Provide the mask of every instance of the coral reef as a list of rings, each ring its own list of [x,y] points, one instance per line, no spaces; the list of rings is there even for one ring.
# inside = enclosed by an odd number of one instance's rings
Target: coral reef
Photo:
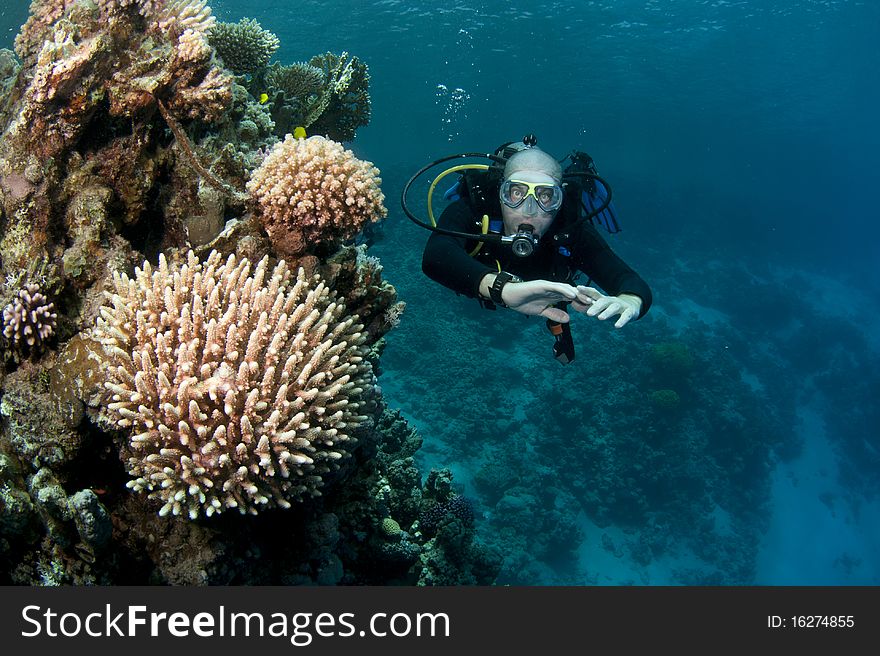
[[[349,311],[358,315],[372,341],[376,341],[387,333],[399,323],[399,318],[404,312],[406,302],[398,301],[396,289],[382,278],[383,267],[379,259],[368,254],[367,247],[362,244],[357,246],[343,246],[315,270],[333,288],[343,290],[345,304]]]
[[[442,523],[448,520],[458,520],[465,526],[472,526],[474,521],[473,505],[467,498],[461,495],[453,495],[448,499],[442,502],[436,502],[422,511],[419,518],[419,527],[425,534],[433,537]]]
[[[18,74],[20,67],[14,52],[4,48],[0,50],[0,124],[6,124],[7,103],[10,98],[10,94]]]
[[[39,533],[40,524],[35,506],[30,496],[25,490],[25,486],[20,469],[13,458],[0,451],[0,557],[4,560],[9,557],[15,541],[28,542],[34,540]]]
[[[675,390],[669,389],[653,390],[649,395],[650,400],[654,407],[661,410],[672,410],[679,407],[681,401],[679,395]]]
[[[677,340],[653,344],[650,350],[650,361],[654,377],[660,382],[668,383],[673,386],[682,382],[694,368],[694,357],[687,345]]]
[[[669,583],[751,583],[755,577],[758,549],[766,526],[771,467],[775,459],[797,454],[796,390],[790,375],[791,366],[803,366],[802,353],[812,353],[827,376],[822,383],[862,393],[872,379],[846,379],[855,362],[840,356],[829,320],[821,344],[791,338],[789,359],[783,359],[773,350],[755,348],[765,340],[763,320],[755,324],[755,333],[742,336],[734,323],[706,324],[690,318],[685,329],[656,317],[637,324],[626,334],[582,321],[571,322],[579,356],[574,367],[555,367],[543,323],[509,314],[492,318],[493,330],[488,330],[480,309],[463,300],[441,316],[423,306],[409,307],[380,363],[389,374],[380,378],[386,398],[409,417],[418,417],[419,429],[431,437],[431,460],[457,463],[456,476],[473,502],[477,526],[487,528],[487,545],[504,550],[497,584]],[[717,304],[718,289],[733,290],[734,313],[751,316],[779,290],[754,298],[752,288],[739,291],[739,279],[751,270],[745,266],[707,284],[703,305]],[[876,489],[876,475],[868,482],[877,457],[869,455],[877,442],[863,439],[875,411],[869,406],[842,418],[860,438],[850,440],[850,448],[862,456],[848,471]],[[369,251],[399,271],[419,268],[419,256],[401,236],[393,234]],[[425,280],[403,280],[396,290],[405,298],[436,292]],[[651,393],[662,391],[656,401],[679,399],[674,407],[654,405]],[[604,556],[621,560],[608,572]],[[595,562],[590,558],[596,549],[608,552]],[[681,298],[678,287],[665,292],[668,297]],[[500,384],[486,386],[486,371]],[[701,284],[706,272],[701,268],[693,275]],[[749,373],[760,372],[760,387]],[[682,565],[700,563],[690,572]],[[766,403],[769,389],[775,402]]]
[[[93,5],[82,2],[45,2],[34,0],[28,21],[16,39],[15,47],[30,81],[21,94],[27,99],[19,115],[18,123],[42,137],[44,157],[55,155],[75,143],[103,100],[109,103],[111,116],[132,116],[154,105],[156,98],[165,100],[171,109],[182,116],[214,120],[229,106],[231,79],[216,67],[206,34],[215,22],[204,0],[159,0],[155,2],[131,2],[109,0]]]
[[[184,238],[172,230],[177,217],[156,218],[152,210],[161,203],[158,186],[164,177],[182,181],[188,177],[168,151],[163,122],[153,119],[161,101],[179,121],[206,123],[218,120],[230,106],[232,77],[217,65],[205,33],[215,22],[206,3],[198,0],[158,0],[154,2],[46,2],[34,0],[29,19],[16,39],[16,50],[22,62],[4,113],[0,143],[0,205],[7,222],[0,248],[4,269],[21,269],[42,257],[57,258],[64,243],[73,243],[66,264],[70,273],[82,272],[85,259],[98,255],[90,267],[98,271],[112,269],[111,260],[126,259],[113,243],[97,246],[110,234],[104,224],[121,219],[123,226],[133,226],[150,214],[154,224],[137,229],[146,234],[151,230],[169,245],[182,243]],[[103,218],[87,235],[79,234],[80,221],[66,222],[70,206],[87,204],[89,213]],[[64,235],[55,234],[61,224],[69,231]]]
[[[266,67],[280,44],[276,35],[262,28],[255,19],[242,19],[237,23],[218,23],[212,27],[208,33],[208,40],[225,66],[236,75],[253,74]]]
[[[366,361],[362,328],[319,280],[309,280],[301,269],[294,283],[284,262],[269,271],[266,257],[251,270],[251,262],[230,257],[224,264],[215,250],[202,265],[190,250],[186,264],[170,267],[162,255],[156,272],[146,262],[132,280],[123,274],[114,277],[115,291],[96,326],[94,338],[102,344],[101,366],[108,369],[107,388],[112,394],[106,413],[112,424],[133,430],[125,452],[128,472],[135,477],[128,486],[164,502],[159,514],[186,512],[193,518],[235,507],[243,513],[274,505],[289,507],[291,501],[319,493],[323,479],[348,452],[353,433],[367,422],[374,384],[370,366]]]
[[[84,436],[76,430],[76,424],[68,420],[73,416],[62,413],[58,405],[52,402],[45,370],[39,366],[25,363],[7,377],[4,383],[4,392],[0,405],[0,413],[8,428],[7,444],[23,462],[33,467],[52,467],[59,469],[74,461],[84,443]]]
[[[386,213],[377,170],[326,138],[302,144],[316,156],[296,162],[311,186],[301,191],[317,202],[303,224],[284,225],[280,242],[264,224],[263,207],[244,192],[248,180],[271,177],[271,160],[287,183],[281,155],[269,156],[287,124],[275,125],[274,113],[347,140],[370,117],[366,66],[347,54],[317,58],[309,65],[315,88],[292,88],[291,79],[271,78],[290,92],[278,106],[266,97],[266,62],[277,42],[250,20],[239,24],[254,48],[220,52],[229,45],[205,0],[34,0],[13,53],[0,51],[0,268],[5,348],[0,369],[0,583],[35,585],[151,584],[402,584],[493,581],[499,566],[477,539],[478,521],[441,522],[432,538],[418,530],[418,517],[456,492],[448,472],[425,485],[415,458],[423,440],[400,414],[386,407],[375,381],[387,332],[398,324],[404,305],[365,245],[346,244]],[[306,208],[289,200],[276,207],[281,215]]]
[[[258,516],[216,515],[210,521],[156,514],[156,506],[143,496],[111,491],[108,482],[83,488],[57,477],[48,467],[41,467],[26,481],[12,457],[0,453],[0,526],[4,528],[0,542],[0,580],[22,584],[54,585],[108,583],[141,583],[185,585],[228,584],[456,584],[491,583],[497,575],[501,557],[478,541],[472,522],[445,521],[435,537],[422,536],[416,519],[423,504],[436,504],[454,494],[450,472],[432,472],[424,486],[412,460],[422,441],[398,413],[384,410],[374,431],[367,431],[352,454],[353,466],[346,472],[344,482],[323,496],[295,505],[291,509],[261,512]]]
[[[502,565],[502,556],[499,550],[490,548],[474,541],[472,529],[475,518],[471,501],[454,491],[451,472],[447,470],[432,470],[426,480],[422,508],[418,524],[420,537],[427,540],[420,556],[419,585],[484,585],[494,582]]]
[[[288,135],[283,142],[276,145],[253,175],[247,186],[254,203],[254,211],[259,215],[276,251],[283,255],[297,256],[306,252],[329,252],[340,242],[352,238],[369,223],[380,220],[387,215],[378,169],[369,162],[359,160],[339,143],[317,136],[306,139],[296,139]]]

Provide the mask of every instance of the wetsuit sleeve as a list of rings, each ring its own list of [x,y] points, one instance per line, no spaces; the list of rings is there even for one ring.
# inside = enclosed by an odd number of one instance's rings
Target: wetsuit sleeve
[[[576,247],[573,251],[575,265],[597,283],[608,295],[633,294],[643,299],[639,319],[646,314],[652,303],[652,293],[650,287],[635,271],[613,252],[594,226],[585,222]]]
[[[478,297],[479,283],[487,273],[494,272],[491,268],[469,256],[465,239],[434,232],[429,238],[423,254],[422,270],[431,279],[460,294],[470,297]],[[437,222],[439,227],[459,232],[474,233],[474,217],[471,209],[465,201],[457,201],[446,208]]]

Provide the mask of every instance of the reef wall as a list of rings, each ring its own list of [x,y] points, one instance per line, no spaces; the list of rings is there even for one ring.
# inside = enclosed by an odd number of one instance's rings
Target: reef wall
[[[476,539],[474,512],[445,469],[422,475],[413,460],[422,440],[398,413],[386,406],[376,380],[386,333],[397,325],[404,305],[365,243],[367,234],[386,214],[378,169],[343,146],[370,117],[367,67],[354,56],[328,53],[289,65],[271,61],[279,40],[255,22],[218,23],[204,0],[34,0],[13,52],[0,51],[0,303],[4,307],[0,370],[0,582],[19,584],[484,584],[494,582],[501,559]]]

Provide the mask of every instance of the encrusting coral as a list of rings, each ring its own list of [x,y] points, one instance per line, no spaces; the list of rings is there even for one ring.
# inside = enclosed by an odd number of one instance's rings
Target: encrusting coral
[[[107,417],[116,426],[133,430],[124,452],[129,473],[135,477],[128,486],[164,502],[160,514],[210,515],[232,507],[255,515],[259,507],[286,506],[302,497],[319,494],[323,479],[350,450],[356,429],[369,425],[375,387],[371,366],[365,361],[365,337],[356,317],[349,316],[323,283],[300,272],[295,281],[283,260],[271,271],[266,257],[251,270],[251,262],[230,257],[224,264],[214,251],[202,265],[191,251],[184,266],[172,266],[162,257],[156,272],[146,262],[132,280],[122,273],[114,277],[115,291],[97,324],[95,336],[103,346],[102,364],[109,369]]]
[[[338,143],[319,136],[298,140],[288,134],[284,141],[275,145],[260,167],[254,172],[247,186],[258,214],[276,250],[284,256],[293,256],[322,249],[331,249],[340,242],[352,238],[369,224],[387,216],[378,169],[369,162],[360,160]]]
[[[155,104],[155,98],[163,99],[172,111],[184,117],[216,120],[231,102],[231,78],[216,66],[206,34],[216,22],[204,0],[103,0],[96,5],[68,0],[62,3],[35,1],[31,8],[31,16],[16,39],[15,46],[30,80],[24,95],[28,100],[21,113],[21,120],[30,130],[44,133],[46,155],[55,154],[78,138],[84,125],[103,99],[109,100],[111,116],[130,116]]]
[[[3,117],[5,113],[5,107],[8,97],[18,73],[20,66],[13,52],[4,48],[0,48],[0,121],[3,121]]]

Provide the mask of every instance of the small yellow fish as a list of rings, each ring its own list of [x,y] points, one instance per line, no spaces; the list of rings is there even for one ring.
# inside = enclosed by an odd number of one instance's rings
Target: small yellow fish
[[[299,139],[304,139],[306,136],[306,131],[304,127],[300,126],[295,128],[293,134],[294,138]]]
[[[268,101],[269,97],[267,93],[266,94],[265,92],[260,94],[259,98],[259,102],[260,104],[264,104]]]

